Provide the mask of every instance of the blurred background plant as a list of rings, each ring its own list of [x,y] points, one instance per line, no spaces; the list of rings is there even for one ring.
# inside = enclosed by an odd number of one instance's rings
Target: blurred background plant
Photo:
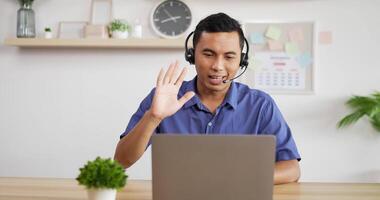
[[[347,106],[354,110],[351,114],[348,115],[343,118],[338,122],[337,127],[340,128],[345,127],[354,123],[364,116],[367,116],[371,124],[376,131],[380,132],[380,92],[377,91],[372,94],[368,96],[359,96],[355,95],[350,98],[346,103]]]

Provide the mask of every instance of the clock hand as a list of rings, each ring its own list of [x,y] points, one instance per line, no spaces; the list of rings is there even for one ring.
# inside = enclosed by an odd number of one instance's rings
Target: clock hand
[[[179,19],[182,17],[180,16],[175,16],[173,17],[167,18],[161,21],[161,23],[164,23],[168,21],[172,21],[177,22],[174,20]]]
[[[176,24],[176,20],[174,19],[173,18],[173,17],[165,8],[164,11],[171,19],[172,17],[172,19]]]

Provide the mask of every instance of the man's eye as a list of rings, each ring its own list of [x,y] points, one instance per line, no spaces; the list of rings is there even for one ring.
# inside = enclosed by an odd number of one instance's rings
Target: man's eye
[[[213,55],[211,54],[203,54],[207,57],[211,57]]]
[[[231,56],[227,56],[226,59],[229,60],[235,59],[235,57]]]

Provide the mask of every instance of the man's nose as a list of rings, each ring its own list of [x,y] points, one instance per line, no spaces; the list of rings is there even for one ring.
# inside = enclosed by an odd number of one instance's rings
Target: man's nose
[[[212,66],[212,69],[216,71],[220,71],[223,70],[225,62],[224,64],[224,62],[223,57],[219,56],[215,59],[215,60]]]

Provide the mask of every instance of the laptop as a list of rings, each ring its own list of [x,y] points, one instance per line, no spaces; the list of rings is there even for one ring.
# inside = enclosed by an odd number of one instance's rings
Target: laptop
[[[275,157],[275,137],[270,135],[261,136],[255,135],[191,135],[169,134],[157,134],[152,136],[152,180],[153,200],[272,200],[273,194],[273,181]]]

